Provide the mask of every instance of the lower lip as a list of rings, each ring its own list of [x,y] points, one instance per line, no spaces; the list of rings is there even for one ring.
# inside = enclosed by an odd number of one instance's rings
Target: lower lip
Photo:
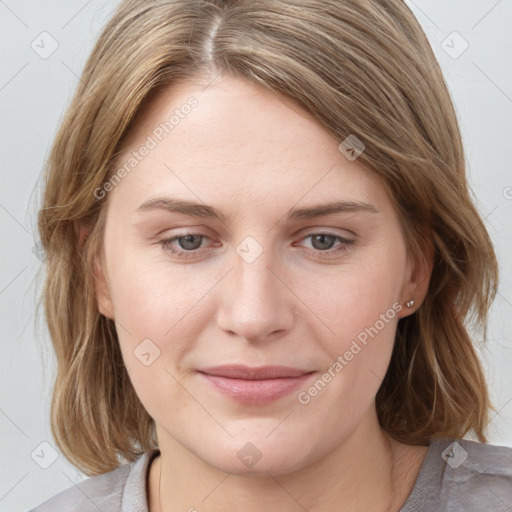
[[[270,403],[295,391],[307,380],[316,372],[309,373],[296,377],[288,377],[258,380],[251,380],[237,379],[210,375],[199,372],[210,384],[214,389],[240,403],[251,405],[257,405]]]

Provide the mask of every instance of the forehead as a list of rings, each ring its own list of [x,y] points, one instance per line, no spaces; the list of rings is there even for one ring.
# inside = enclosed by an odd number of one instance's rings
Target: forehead
[[[247,195],[262,204],[276,200],[295,203],[308,195],[331,200],[345,198],[375,203],[383,192],[383,187],[374,174],[357,161],[349,161],[338,149],[339,142],[333,137],[299,105],[287,97],[259,86],[246,79],[227,75],[218,77],[206,87],[204,82],[180,81],[158,92],[138,115],[116,162],[116,168],[120,168],[145,146],[151,146],[114,191],[116,196],[122,190],[142,200],[158,192],[204,200],[212,205],[217,197],[225,197],[235,201]]]
[[[162,145],[178,145],[186,138],[188,146],[173,149],[191,149],[207,147],[211,151],[216,149],[219,154],[226,150],[231,154],[262,147],[272,151],[276,146],[281,150],[293,149],[294,153],[331,151],[333,142],[326,131],[297,103],[276,91],[266,89],[245,78],[219,74],[211,83],[192,79],[179,81],[159,91],[151,96],[139,113],[123,147],[136,146],[150,134]],[[298,146],[305,138],[310,142],[306,145]],[[259,154],[259,158],[265,158],[267,154]],[[313,147],[313,141],[318,145]]]

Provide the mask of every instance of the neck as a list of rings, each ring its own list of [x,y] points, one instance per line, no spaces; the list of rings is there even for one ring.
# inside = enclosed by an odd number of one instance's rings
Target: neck
[[[344,512],[376,511],[389,512],[397,511],[406,500],[412,489],[428,447],[408,446],[397,443],[378,428],[370,431],[362,425],[346,441],[326,456],[307,466],[291,473],[281,474],[266,472],[256,476],[239,475],[222,471],[208,464],[173,439],[160,431],[158,436],[161,454],[156,460],[150,471],[149,512],[174,512],[180,510],[207,510],[211,512],[223,512],[236,504],[236,509],[243,508],[244,512],[254,512],[264,510],[278,510],[282,512],[291,512],[303,509],[313,512],[339,510],[342,503]]]

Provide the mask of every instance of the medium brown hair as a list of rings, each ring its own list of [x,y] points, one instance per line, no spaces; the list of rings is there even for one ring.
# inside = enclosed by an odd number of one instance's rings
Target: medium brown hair
[[[47,261],[43,295],[46,319],[58,362],[51,412],[52,432],[63,455],[89,476],[107,472],[157,446],[154,422],[138,399],[123,362],[114,322],[99,313],[95,295],[93,264],[101,249],[107,198],[98,200],[94,192],[114,174],[116,158],[135,118],[155,92],[180,80],[227,73],[250,79],[261,86],[295,100],[340,142],[352,133],[366,145],[359,159],[382,179],[399,213],[409,253],[420,257],[429,243],[434,249],[434,262],[428,292],[417,312],[399,321],[391,363],[375,399],[380,425],[393,438],[407,444],[423,444],[440,437],[461,438],[471,429],[483,443],[490,405],[486,381],[468,330],[473,325],[483,327],[484,339],[487,313],[497,287],[497,264],[490,238],[473,202],[465,173],[465,159],[456,116],[441,71],[425,35],[408,7],[399,0],[123,0],[101,34],[85,66],[75,94],[58,131],[45,167],[43,204],[37,222]],[[89,236],[80,237],[85,225]]]

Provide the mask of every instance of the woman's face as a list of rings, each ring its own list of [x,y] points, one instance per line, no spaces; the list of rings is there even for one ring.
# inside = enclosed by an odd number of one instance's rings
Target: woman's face
[[[398,218],[381,182],[357,161],[338,150],[339,143],[292,102],[239,78],[222,76],[207,87],[181,83],[161,92],[138,119],[118,159],[121,181],[110,186],[102,271],[98,271],[97,294],[100,311],[115,321],[124,360],[138,397],[156,423],[160,443],[176,443],[201,460],[224,471],[239,473],[286,473],[322,459],[357,431],[369,434],[376,429],[375,396],[390,362],[397,321],[410,312],[403,304],[413,295],[415,274],[407,256]],[[278,366],[298,369],[299,379],[279,370],[274,374],[245,375],[207,369],[224,365],[256,368]]]

